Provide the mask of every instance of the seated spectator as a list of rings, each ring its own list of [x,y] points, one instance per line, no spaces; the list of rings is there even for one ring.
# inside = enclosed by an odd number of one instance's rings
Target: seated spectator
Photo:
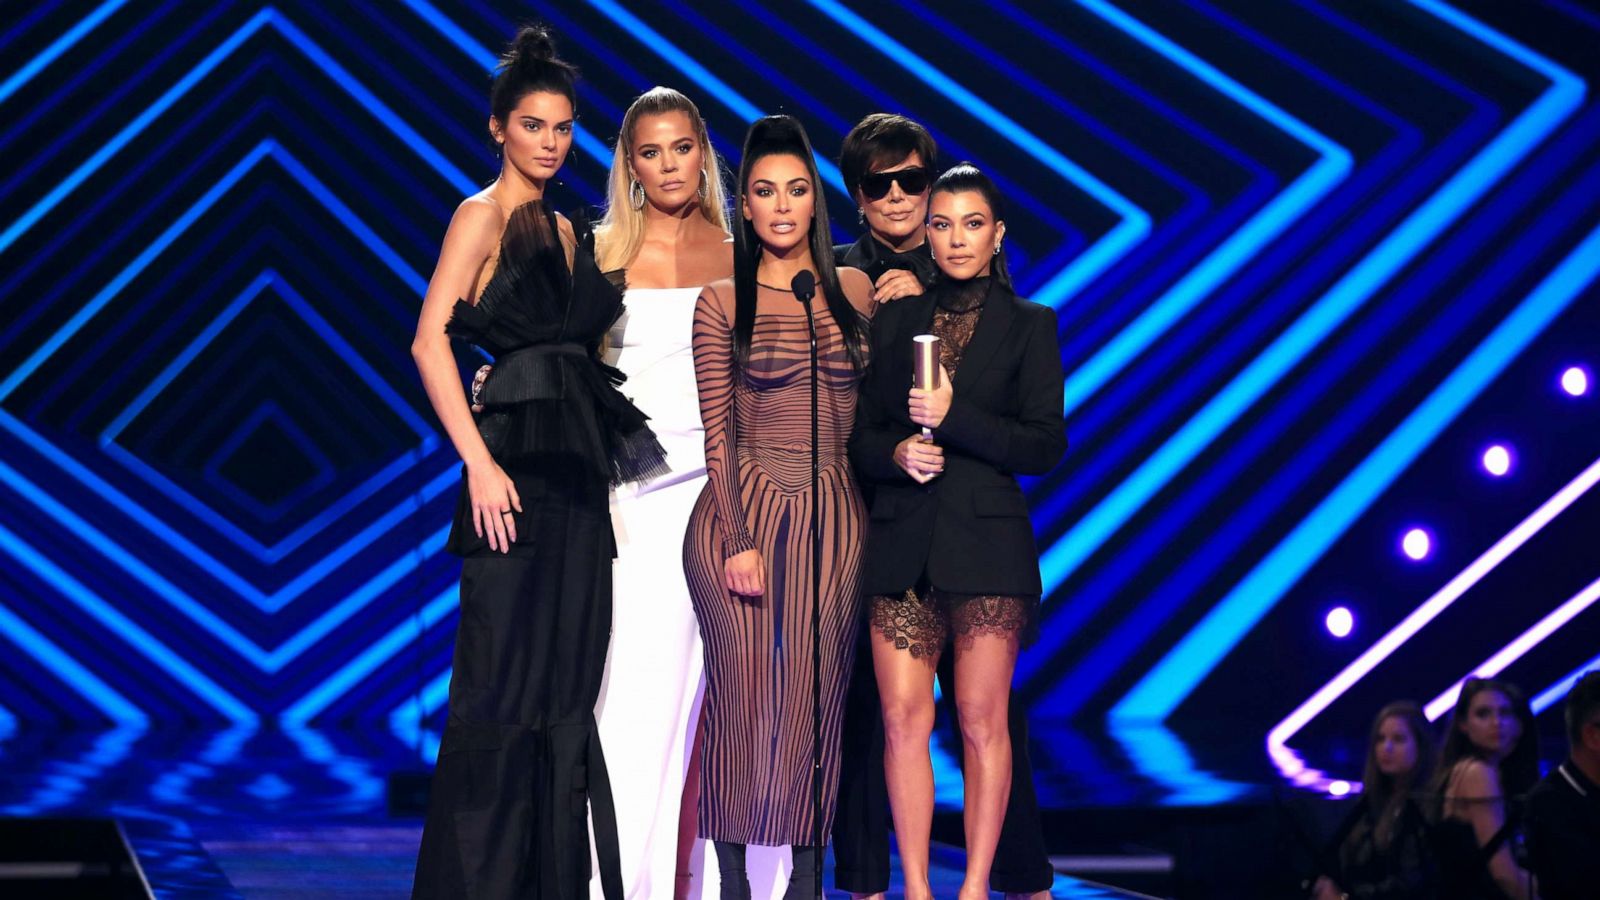
[[[1429,785],[1434,749],[1431,727],[1417,703],[1399,702],[1386,705],[1374,719],[1368,743],[1361,797],[1333,838],[1334,852],[1328,855],[1337,870],[1319,878],[1312,889],[1313,900],[1340,900],[1346,898],[1405,900],[1436,897],[1436,878],[1427,841],[1427,825],[1413,794]]]
[[[1464,682],[1448,726],[1435,783],[1440,800],[1439,818],[1432,830],[1432,842],[1441,880],[1439,896],[1460,900],[1536,900],[1531,874],[1516,863],[1510,849],[1518,822],[1507,817],[1538,779],[1537,735],[1530,707],[1520,690],[1510,683],[1473,677]]]
[[[1591,900],[1600,896],[1600,670],[1592,670],[1578,679],[1566,697],[1564,714],[1570,749],[1570,756],[1531,791],[1528,802],[1527,843],[1537,888],[1545,900]]]

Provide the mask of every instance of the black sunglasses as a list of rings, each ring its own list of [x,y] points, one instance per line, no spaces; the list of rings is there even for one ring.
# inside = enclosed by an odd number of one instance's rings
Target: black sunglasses
[[[912,167],[897,170],[865,174],[860,181],[860,188],[864,196],[871,200],[879,200],[888,194],[893,183],[898,181],[903,192],[910,195],[918,195],[927,190],[932,180],[929,170],[923,167]]]

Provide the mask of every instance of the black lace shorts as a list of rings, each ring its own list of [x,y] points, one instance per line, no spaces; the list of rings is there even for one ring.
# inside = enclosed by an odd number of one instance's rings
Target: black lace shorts
[[[901,595],[873,595],[868,602],[871,627],[899,650],[907,650],[915,658],[934,658],[951,639],[961,649],[970,648],[975,637],[985,635],[1015,636],[1021,646],[1028,646],[1036,637],[1039,597],[974,594],[950,592],[920,584]]]

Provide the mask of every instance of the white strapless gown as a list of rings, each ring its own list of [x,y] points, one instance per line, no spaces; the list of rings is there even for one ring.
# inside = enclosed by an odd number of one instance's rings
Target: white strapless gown
[[[619,487],[612,493],[611,514],[619,552],[613,567],[613,623],[605,676],[595,711],[617,811],[622,878],[628,898],[672,898],[674,889],[679,808],[703,693],[702,645],[683,570],[683,543],[690,514],[705,484],[704,440],[691,345],[694,310],[700,287],[661,289],[629,288],[625,294],[626,312],[609,334],[607,361],[629,376],[621,389],[650,419],[649,424],[668,454],[669,473],[649,483]],[[790,862],[788,848],[750,847],[746,860],[754,897],[782,897]],[[697,841],[691,857],[692,897],[717,897],[716,859],[706,841]],[[601,898],[598,875],[590,881],[592,898]]]
[[[613,623],[605,676],[595,712],[617,809],[622,880],[629,898],[672,898],[674,885],[679,808],[702,691],[702,646],[683,573],[682,544],[690,513],[705,483],[704,448],[691,346],[692,316],[700,288],[626,290],[626,312],[610,333],[607,361],[629,376],[620,389],[650,418],[649,424],[667,452],[670,472],[649,483],[624,485],[612,493],[611,514],[618,550],[613,566]],[[591,895],[600,897],[598,879],[591,881]]]

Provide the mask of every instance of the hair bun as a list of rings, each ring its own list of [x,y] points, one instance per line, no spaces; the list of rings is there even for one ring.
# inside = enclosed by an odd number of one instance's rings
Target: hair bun
[[[795,140],[803,134],[803,129],[794,117],[784,114],[762,116],[751,124],[750,134],[754,139],[784,141]]]
[[[524,25],[518,30],[507,52],[502,58],[502,64],[508,66],[523,64],[548,62],[556,58],[556,49],[553,37],[547,28],[541,25]]]

